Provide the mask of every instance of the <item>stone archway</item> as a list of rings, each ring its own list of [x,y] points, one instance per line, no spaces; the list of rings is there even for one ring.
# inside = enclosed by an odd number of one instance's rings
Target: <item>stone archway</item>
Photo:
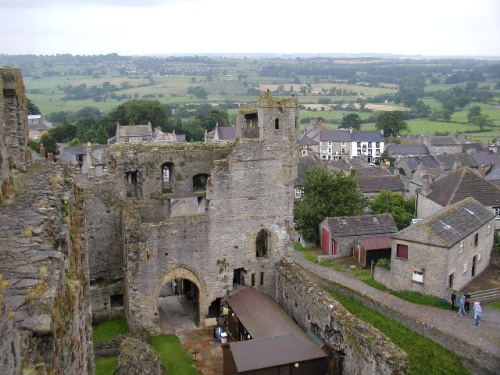
[[[157,301],[158,316],[162,317],[160,292],[164,286],[174,281],[178,284],[176,290],[179,293],[182,289],[181,295],[175,295],[171,298],[178,298],[185,302],[184,297],[192,298],[194,295],[196,298],[197,314],[201,326],[208,311],[206,286],[200,274],[190,267],[186,265],[177,265],[166,272],[159,282],[155,290],[155,294]],[[184,295],[186,285],[190,286],[189,290],[190,294],[189,296]],[[160,318],[160,328],[162,323]],[[198,322],[193,322],[193,324]]]

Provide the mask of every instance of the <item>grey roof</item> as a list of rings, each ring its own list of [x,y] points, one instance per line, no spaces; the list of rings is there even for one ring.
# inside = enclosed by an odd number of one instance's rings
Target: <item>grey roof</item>
[[[443,208],[430,217],[420,222],[414,224],[393,235],[393,239],[399,239],[412,242],[426,243],[431,245],[450,248],[480,228],[495,217],[495,214],[490,210],[486,208],[473,198],[469,197],[450,206]]]
[[[430,146],[452,146],[459,145],[459,143],[454,137],[442,136],[434,136],[429,139]]]
[[[246,286],[228,299],[227,303],[234,312],[245,327],[248,333],[255,339],[274,337],[292,334],[297,335],[305,335],[301,328],[297,326],[291,317],[268,295],[251,286]]]
[[[405,189],[404,183],[402,181],[399,175],[392,175],[388,174],[383,176],[356,176],[359,188],[362,193],[378,193],[382,190],[387,190],[395,192],[403,192]]]
[[[350,142],[351,140],[351,135],[349,131],[347,130],[322,130],[320,133],[320,141],[324,142],[328,141],[335,142]]]
[[[151,125],[121,125],[119,128],[120,133],[119,136],[124,137],[134,137],[132,136],[139,137],[152,136],[152,129]]]
[[[218,134],[219,140],[223,140],[234,141],[236,138],[236,129],[235,127],[225,126],[219,126],[218,129]]]
[[[477,168],[477,164],[472,156],[468,154],[464,153],[456,153],[452,154],[445,154],[435,155],[435,159],[436,159],[443,170],[450,170],[457,165],[462,166],[467,166],[471,168]]]
[[[382,135],[379,131],[358,131],[354,132],[354,130],[351,135],[351,138],[353,142],[384,142],[384,139]]]
[[[484,178],[489,181],[496,181],[500,180],[500,164],[496,165],[493,165],[491,169],[489,170],[487,175]]]
[[[243,373],[261,369],[268,369],[290,364],[326,358],[326,353],[314,344],[294,335],[286,335],[282,336],[263,339],[255,339],[230,343],[229,345],[238,373]]]
[[[431,191],[426,197],[444,207],[462,200],[468,197],[472,197],[485,206],[490,207],[500,206],[500,191],[496,186],[479,175],[467,167],[461,167],[442,178],[433,182],[430,187]]]
[[[411,144],[406,145],[402,144],[398,145],[392,144],[387,147],[387,152],[392,156],[415,156],[428,155],[430,154],[428,149],[425,145],[419,144]]]
[[[300,138],[299,143],[301,146],[316,145],[319,143],[313,139],[310,138],[306,135],[302,135]]]
[[[478,151],[474,153],[471,154],[472,157],[478,166],[483,164],[487,166],[496,165],[500,164],[500,157],[492,151],[490,150],[486,150],[488,151]]]
[[[406,160],[406,161],[412,172],[414,172],[420,164],[421,162],[425,167],[430,168],[440,168],[439,164],[434,157],[435,156],[429,155],[424,155],[420,156],[411,156],[403,158]]]
[[[369,215],[346,217],[329,217],[324,220],[323,223],[329,230],[333,238],[334,237],[364,236],[385,235],[395,233],[399,231],[390,214],[381,214],[379,215]]]
[[[305,157],[300,157],[298,161],[298,176],[296,180],[295,181],[295,186],[304,186],[307,181],[307,171],[320,165],[320,161],[319,163],[314,157],[310,156],[303,156]]]

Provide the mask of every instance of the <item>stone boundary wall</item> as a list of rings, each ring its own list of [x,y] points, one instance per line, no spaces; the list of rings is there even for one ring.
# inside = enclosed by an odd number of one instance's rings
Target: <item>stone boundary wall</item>
[[[337,256],[331,255],[318,255],[318,263],[321,263],[329,261],[333,261],[336,257]]]
[[[391,275],[390,270],[384,267],[377,265],[376,264],[373,268],[373,272],[372,277],[373,275],[374,280],[388,287],[389,288],[391,288]]]
[[[321,338],[332,351],[330,359],[340,356],[344,358],[341,367],[343,375],[358,374],[407,374],[409,363],[407,354],[396,346],[385,336],[379,331],[350,314],[343,306],[324,291],[312,280],[302,268],[292,261],[283,260],[277,264],[277,302],[297,323],[305,331],[312,331]]]
[[[474,373],[481,374],[495,374],[500,367],[500,362],[498,358],[483,352],[474,345],[450,335],[434,327],[424,323],[410,316],[405,315],[394,309],[389,306],[383,305],[368,296],[327,279],[317,275],[310,271],[303,269],[317,284],[354,299],[366,306],[402,324],[408,328],[426,337],[448,349],[472,361],[477,371]]]

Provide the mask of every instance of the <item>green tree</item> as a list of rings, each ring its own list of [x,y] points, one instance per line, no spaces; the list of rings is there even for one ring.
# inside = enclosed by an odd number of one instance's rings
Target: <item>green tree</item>
[[[408,124],[404,121],[405,115],[404,111],[382,111],[377,114],[376,118],[376,122],[375,126],[377,130],[383,130],[385,137],[393,136],[397,136],[401,134],[401,132],[408,130]]]
[[[201,122],[202,127],[208,131],[210,131],[214,129],[217,122],[221,127],[229,123],[229,115],[225,108],[219,107],[214,108],[208,113],[202,117]]]
[[[399,230],[401,230],[407,227],[411,224],[411,219],[414,218],[415,212],[415,199],[414,197],[406,199],[401,195],[388,190],[381,190],[379,194],[374,198],[371,204],[371,209],[374,214],[390,214]]]
[[[168,118],[167,118],[165,106],[157,100],[135,99],[126,102],[118,107],[109,114],[108,117],[120,122],[123,125],[145,125],[150,121],[154,128],[158,126],[162,128],[166,126]]]
[[[332,174],[323,166],[319,166],[307,172],[307,179],[304,189],[304,199],[295,202],[294,213],[295,220],[304,238],[308,241],[316,241],[318,238],[318,229],[319,225],[326,217],[337,216],[352,216],[361,214],[368,203],[365,197],[360,193],[356,179],[353,175],[346,175],[341,171]]]
[[[469,122],[471,122],[471,119],[474,117],[481,115],[481,107],[477,106],[471,106],[468,111],[467,117]]]
[[[51,153],[55,154],[57,150],[57,142],[49,133],[48,131],[41,136],[40,141],[40,145],[42,143],[46,153]]]
[[[29,116],[30,115],[34,115],[41,114],[41,112],[38,106],[37,106],[29,99],[27,99],[28,107],[27,107]]]
[[[469,120],[472,124],[477,126],[481,129],[479,130],[482,131],[486,128],[491,128],[494,126],[493,122],[489,117],[488,115],[479,115],[473,117]]]
[[[359,130],[361,127],[361,121],[362,121],[359,115],[355,113],[350,113],[344,116],[341,122],[340,128],[351,128]]]

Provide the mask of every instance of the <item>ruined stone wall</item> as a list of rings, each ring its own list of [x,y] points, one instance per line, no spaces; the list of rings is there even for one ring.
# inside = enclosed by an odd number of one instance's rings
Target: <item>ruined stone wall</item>
[[[10,309],[10,306],[8,305],[5,291],[8,285],[7,281],[3,280],[3,277],[0,273],[0,353],[3,353],[0,357],[0,372],[3,374],[22,374],[21,345],[20,337],[17,330],[14,326],[14,315]]]
[[[407,373],[409,362],[407,354],[397,347],[386,337],[377,330],[353,316],[338,302],[331,297],[312,281],[302,269],[290,261],[283,260],[277,264],[277,287],[276,300],[280,305],[297,323],[305,331],[312,331],[321,338],[332,351],[332,355],[343,357],[342,368],[342,374],[403,374]]]
[[[9,193],[12,188],[12,181],[10,177],[10,169],[16,169],[22,171],[26,170],[27,162],[27,148],[29,129],[27,117],[27,100],[21,73],[20,69],[14,68],[0,68],[0,188],[0,200]]]

